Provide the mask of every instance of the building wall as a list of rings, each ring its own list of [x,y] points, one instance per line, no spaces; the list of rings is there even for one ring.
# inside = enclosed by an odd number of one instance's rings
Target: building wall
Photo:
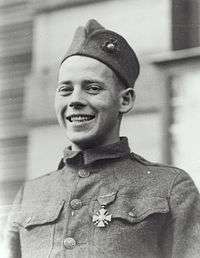
[[[174,50],[187,49],[187,48],[198,47],[200,43],[200,26],[199,28],[200,20],[200,4],[199,0],[173,0],[172,3],[172,25],[173,23],[172,30],[172,45]]]
[[[200,114],[199,95],[199,89],[200,77],[199,73],[200,61],[200,47],[191,49],[175,51],[166,56],[162,56],[159,62],[155,61],[166,79],[161,82],[170,93],[169,104],[171,111],[171,121],[169,124],[169,133],[171,140],[171,144],[172,164],[173,164],[187,171],[194,180],[198,188],[200,189],[200,177],[199,173],[200,167],[200,152],[198,151],[199,145]]]
[[[182,74],[174,78],[173,83],[173,88],[177,90],[178,88],[178,95],[174,94],[173,102],[174,108],[174,118],[175,122],[171,129],[174,136],[174,145],[172,149],[174,162],[178,166],[182,167],[188,171],[191,175],[197,184],[200,190],[200,177],[199,173],[200,167],[199,139],[200,125],[200,90],[199,86],[200,84],[200,80],[199,67],[197,66],[190,71],[190,69],[183,69]]]
[[[24,122],[23,113],[24,89],[24,78],[29,74],[31,69],[32,47],[32,11],[27,1],[19,0],[10,0],[6,1],[0,1],[0,244],[1,242],[2,233],[1,226],[5,225],[6,216],[15,195],[25,178],[27,162],[27,127]]]

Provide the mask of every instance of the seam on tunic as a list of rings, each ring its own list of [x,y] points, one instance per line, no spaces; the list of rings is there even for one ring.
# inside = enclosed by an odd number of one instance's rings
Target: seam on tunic
[[[179,172],[173,179],[170,186],[168,194],[169,199],[171,199],[172,191],[176,180],[181,173],[181,171],[179,171]]]
[[[52,251],[53,249],[54,243],[55,229],[55,224],[54,224],[52,229],[51,236],[51,245],[50,250],[48,256],[48,258],[52,257],[51,256]]]
[[[70,221],[72,217],[71,214],[71,209],[69,207],[69,203],[66,202],[66,209],[68,210],[66,214],[68,216],[65,216],[65,222],[63,228],[63,235],[62,240],[66,237],[66,233],[68,232]],[[75,180],[74,187],[71,191],[70,195],[69,196],[69,200],[73,199],[72,198],[75,194],[77,189],[78,183],[80,179],[78,176],[76,176],[74,182]]]

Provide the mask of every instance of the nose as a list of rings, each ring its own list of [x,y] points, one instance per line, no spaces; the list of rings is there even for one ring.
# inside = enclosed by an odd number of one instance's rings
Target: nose
[[[74,101],[70,103],[69,106],[77,109],[80,109],[85,106],[82,102],[76,101]]]
[[[81,90],[74,90],[72,94],[71,93],[71,97],[70,101],[69,106],[74,108],[79,109],[84,108],[82,107],[86,106],[86,102],[84,98]]]

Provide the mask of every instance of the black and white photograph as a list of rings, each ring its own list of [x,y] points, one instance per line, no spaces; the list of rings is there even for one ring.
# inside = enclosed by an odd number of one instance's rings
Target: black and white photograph
[[[200,94],[200,0],[194,0],[0,0],[0,254],[0,258],[200,258],[200,253]]]

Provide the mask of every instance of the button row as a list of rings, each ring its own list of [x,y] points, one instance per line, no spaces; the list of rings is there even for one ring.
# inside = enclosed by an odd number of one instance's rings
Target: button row
[[[76,246],[76,242],[75,239],[71,238],[72,237],[68,237],[64,239],[63,243],[66,249],[72,249]]]
[[[82,208],[83,204],[81,200],[79,199],[74,199],[70,201],[70,205],[72,209],[77,210],[81,208]]]
[[[72,237],[68,237],[64,239],[63,243],[66,249],[72,249],[76,246],[76,242],[75,239],[71,238]],[[70,205],[72,209],[76,210],[81,208],[83,205],[82,201],[79,199],[74,199],[70,201]],[[78,173],[79,177],[84,178],[88,177],[90,176],[90,172],[86,170],[79,170]]]

